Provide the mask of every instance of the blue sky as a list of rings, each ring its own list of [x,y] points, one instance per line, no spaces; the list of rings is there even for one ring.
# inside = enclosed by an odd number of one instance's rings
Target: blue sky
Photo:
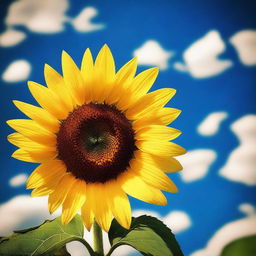
[[[246,219],[245,211],[237,209],[246,203],[252,214],[256,202],[255,197],[255,161],[256,155],[251,144],[256,141],[256,106],[255,102],[256,62],[256,20],[255,15],[256,1],[163,1],[150,0],[132,1],[86,1],[56,0],[54,4],[38,6],[38,0],[30,1],[20,0],[15,2],[3,0],[0,4],[1,19],[0,28],[0,38],[1,120],[0,140],[2,152],[0,156],[1,167],[0,178],[1,182],[0,195],[0,215],[8,201],[19,195],[29,194],[21,180],[32,171],[35,165],[15,160],[10,157],[15,148],[7,142],[6,137],[11,131],[4,122],[9,119],[24,117],[14,106],[10,100],[16,99],[31,103],[35,103],[27,89],[26,80],[31,80],[43,83],[43,67],[46,62],[60,71],[61,50],[66,50],[79,65],[84,51],[88,46],[95,56],[104,43],[108,44],[112,51],[118,68],[134,56],[134,52],[138,53],[140,71],[152,66],[160,66],[160,74],[152,90],[169,86],[178,90],[176,95],[168,106],[182,109],[182,114],[172,125],[184,132],[176,141],[192,153],[180,160],[185,163],[184,174],[170,175],[179,187],[179,194],[168,194],[169,205],[165,207],[152,206],[131,198],[132,208],[158,212],[163,218],[178,210],[177,221],[185,224],[176,226],[177,237],[186,256],[204,247],[216,232],[226,224],[242,218]],[[21,174],[14,182],[10,183],[11,178]],[[16,66],[10,67],[12,63],[17,61]],[[201,130],[197,127],[205,123]],[[197,150],[202,150],[198,157]]]

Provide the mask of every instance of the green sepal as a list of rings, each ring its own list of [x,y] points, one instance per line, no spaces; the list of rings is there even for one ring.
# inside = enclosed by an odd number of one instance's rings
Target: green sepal
[[[56,255],[64,255],[68,256],[70,254],[66,251],[65,244],[72,241],[79,241],[83,243],[87,248],[91,255],[93,255],[93,252],[89,244],[85,243],[87,242],[83,240],[84,231],[84,227],[80,215],[76,215],[68,225],[62,225],[61,220],[61,216],[51,221],[47,220],[42,224],[38,226],[22,230],[16,231],[10,236],[1,238],[0,243],[0,256],[28,256],[32,255],[35,256],[39,255],[43,256]]]
[[[128,245],[134,248],[138,251],[144,255],[151,256],[184,256],[177,241],[174,235],[168,227],[161,221],[156,218],[144,215],[136,218],[132,218],[132,223],[130,229],[128,230],[122,227],[115,219],[113,220],[108,234],[110,243],[112,247],[107,255],[108,256],[119,246],[124,245]]]
[[[251,256],[256,255],[256,235],[252,235],[254,236],[243,237],[232,242],[225,246],[221,254],[221,256]]]

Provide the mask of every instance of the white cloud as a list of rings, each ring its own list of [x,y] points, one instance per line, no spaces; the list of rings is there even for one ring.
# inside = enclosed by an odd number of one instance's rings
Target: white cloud
[[[86,248],[82,243],[77,241],[72,241],[74,242],[67,243],[66,247],[68,252],[73,256],[89,256],[89,254]]]
[[[174,68],[181,70],[184,72],[186,68],[191,75],[196,78],[205,78],[220,74],[232,66],[232,62],[229,60],[222,60],[218,59],[218,56],[225,51],[226,47],[218,31],[213,30],[210,31],[204,36],[196,41],[183,53],[183,57],[185,64],[179,63],[174,64]]]
[[[7,18],[6,16],[5,22],[8,27],[19,25],[23,25],[24,26],[31,31],[41,33],[54,33],[62,31],[64,28],[64,23],[66,20],[65,13],[68,8],[68,0],[54,0],[56,1],[48,0],[43,1],[39,0],[19,0],[12,3],[9,8]]]
[[[35,198],[25,195],[19,195],[4,203],[0,205],[0,236],[6,236],[11,234],[14,230],[27,228],[41,224],[46,219],[51,219],[59,215],[61,213],[58,211],[51,216],[48,211],[48,206],[47,197],[41,197]]]
[[[224,121],[228,116],[229,115],[225,112],[212,112],[214,113],[210,113],[200,124],[197,129],[200,135],[209,136],[215,135],[218,131],[222,121]]]
[[[26,174],[20,174],[15,176],[9,180],[9,185],[13,187],[21,186],[21,185],[25,184],[26,181],[28,177]]]
[[[239,207],[240,212],[241,212],[248,216],[251,216],[256,214],[256,213],[255,209],[256,210],[254,206],[248,203],[242,203],[244,204],[240,204]]]
[[[173,232],[173,233],[177,234],[187,229],[191,226],[192,223],[190,218],[187,213],[186,213],[183,211],[174,210],[165,216],[164,217],[159,215],[158,213],[153,211],[140,210],[136,210],[133,212],[133,216],[137,217],[143,215],[149,215],[157,218],[163,221]]]
[[[255,148],[256,142],[256,115],[246,115],[236,121],[231,125],[231,129],[235,134],[239,140],[240,145],[231,152],[225,164],[219,172],[220,175],[230,180],[243,183],[247,185],[252,185],[250,186],[256,185],[256,146]]]
[[[13,46],[20,43],[21,42],[26,38],[26,34],[20,31],[18,31],[13,29],[9,29],[4,32],[5,33],[0,34],[0,46],[4,47],[8,47]]]
[[[189,72],[188,67],[183,63],[179,62],[175,62],[173,65],[173,68],[181,72]]]
[[[177,157],[177,158],[181,163],[183,167],[183,171],[181,172],[180,173],[182,180],[186,182],[190,182],[204,178],[206,176],[209,169],[211,165],[215,160],[217,156],[215,151],[208,149],[196,149],[198,150],[193,150],[189,151],[184,155]]]
[[[17,60],[9,64],[9,65],[6,69],[2,75],[2,79],[6,82],[17,82],[26,80],[29,76],[31,71],[31,66],[29,62],[25,60]]]
[[[164,220],[163,220],[175,234],[179,233],[187,229],[191,226],[191,222],[190,218],[185,212],[176,210],[171,212],[165,217],[164,216]]]
[[[6,32],[0,35],[0,45],[5,47],[9,46],[13,46],[21,42],[25,39],[26,35],[24,32],[18,31],[15,29],[15,26],[23,26],[32,32],[37,33],[51,34],[61,32],[66,29],[65,28],[66,23],[71,23],[75,29],[81,32],[89,32],[101,29],[105,26],[102,24],[94,24],[91,20],[96,16],[98,12],[96,8],[90,7],[84,8],[77,17],[73,18],[66,15],[66,13],[69,7],[69,0],[22,0],[17,0],[10,4],[7,15],[5,19],[5,23],[7,28]]]
[[[213,236],[208,242],[206,248],[197,251],[191,254],[190,256],[219,256],[224,247],[231,242],[242,237],[248,236],[256,234],[256,228],[255,230],[256,222],[256,214],[249,216],[245,218],[240,219],[229,223],[220,228]]]
[[[234,46],[237,52],[241,62],[245,65],[250,66],[256,65],[256,30],[242,30],[233,35],[230,39],[231,44]]]
[[[97,30],[104,28],[104,25],[102,24],[95,24],[91,21],[98,13],[97,9],[96,9],[92,7],[87,7],[83,9],[77,17],[72,20],[71,21],[75,29],[81,32],[89,32]]]
[[[133,55],[138,57],[138,63],[142,65],[151,66],[157,66],[161,69],[164,70],[168,68],[168,63],[169,59],[173,56],[174,53],[172,51],[168,51],[164,50],[158,42],[154,40],[148,40],[140,47],[133,52]]]

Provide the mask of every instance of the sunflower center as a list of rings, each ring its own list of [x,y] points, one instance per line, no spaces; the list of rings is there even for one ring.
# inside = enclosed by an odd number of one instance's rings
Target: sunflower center
[[[76,177],[84,180],[89,183],[98,182],[102,183],[115,178],[129,167],[129,161],[132,159],[134,150],[136,149],[135,144],[134,133],[131,124],[123,114],[113,106],[105,104],[98,104],[90,103],[79,107],[69,114],[66,120],[62,121],[57,137],[57,143],[58,157],[66,164],[68,172],[70,172]]]

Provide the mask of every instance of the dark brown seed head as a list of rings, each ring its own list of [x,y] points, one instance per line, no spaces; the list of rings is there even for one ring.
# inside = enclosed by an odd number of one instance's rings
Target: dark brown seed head
[[[128,168],[130,160],[132,159],[134,150],[136,150],[135,144],[134,133],[130,121],[126,118],[124,114],[114,107],[106,104],[98,104],[90,103],[79,107],[69,114],[66,120],[62,121],[57,137],[57,142],[58,158],[62,160],[67,166],[67,171],[72,173],[77,178],[84,180],[88,183],[99,182],[103,183],[109,180],[114,179]]]

